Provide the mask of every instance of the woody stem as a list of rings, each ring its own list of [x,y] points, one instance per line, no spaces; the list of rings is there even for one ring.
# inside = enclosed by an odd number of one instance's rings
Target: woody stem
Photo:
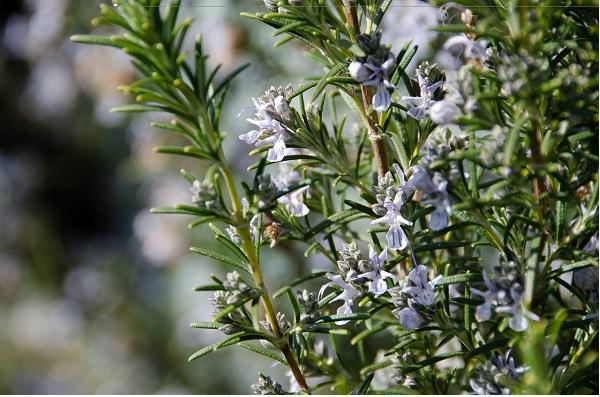
[[[310,394],[309,388],[296,359],[291,349],[286,335],[284,335],[279,325],[272,302],[265,285],[261,269],[252,239],[249,228],[243,217],[242,208],[238,193],[230,170],[226,165],[221,151],[221,170],[230,194],[234,215],[238,224],[238,230],[240,238],[242,241],[242,247],[247,257],[255,284],[259,288],[263,305],[267,319],[275,336],[282,341],[279,347],[285,358],[294,376],[300,387]]]
[[[386,147],[384,139],[377,127],[378,122],[376,115],[373,111],[369,111],[369,105],[372,101],[373,94],[372,89],[361,85],[361,92],[362,104],[367,120],[368,135],[374,154],[375,165],[379,176],[383,177],[389,170]],[[357,34],[360,33],[360,25],[358,20],[356,0],[344,0],[344,10],[347,23],[350,29],[350,35],[355,40]]]

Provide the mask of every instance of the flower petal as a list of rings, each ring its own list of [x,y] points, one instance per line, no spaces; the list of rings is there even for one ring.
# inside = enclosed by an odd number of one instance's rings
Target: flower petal
[[[388,243],[390,249],[395,249],[404,250],[408,245],[408,239],[406,235],[402,229],[399,225],[391,225],[386,235]]]
[[[380,84],[377,89],[375,96],[373,98],[373,109],[378,112],[383,112],[388,110],[391,104],[391,96],[390,94],[383,84]]]
[[[244,134],[239,135],[239,138],[248,144],[253,144],[257,140],[260,135],[260,131],[256,130],[252,130]]]
[[[268,150],[268,153],[267,160],[271,162],[278,162],[282,160],[285,156],[285,151],[286,147],[285,142],[282,138],[279,138],[275,143],[273,147]]]

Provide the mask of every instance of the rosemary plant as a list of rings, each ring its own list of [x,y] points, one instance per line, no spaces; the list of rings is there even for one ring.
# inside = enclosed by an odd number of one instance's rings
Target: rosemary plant
[[[226,254],[195,247],[190,250],[232,267],[229,274],[195,290],[213,292],[213,322],[193,323],[193,327],[221,330],[224,339],[192,354],[190,361],[234,344],[288,366],[292,381],[288,387],[262,373],[252,391],[264,394],[311,393],[427,393],[431,394],[598,393],[598,20],[596,3],[583,1],[465,0],[437,2],[443,22],[437,29],[447,38],[442,46],[462,61],[459,70],[445,70],[432,61],[423,61],[413,72],[407,67],[419,49],[408,42],[396,53],[382,39],[380,25],[388,9],[403,3],[391,0],[265,0],[265,12],[241,14],[274,28],[275,47],[300,40],[324,73],[286,87],[272,87],[255,96],[247,130],[228,137],[221,128],[224,104],[231,85],[245,65],[225,76],[207,69],[207,56],[198,37],[193,55],[181,51],[191,20],[179,18],[180,0],[115,0],[114,6],[103,5],[93,25],[112,25],[123,29],[121,36],[74,36],[72,41],[120,48],[130,56],[141,78],[120,90],[135,97],[138,103],[114,109],[119,112],[160,112],[172,115],[171,123],[155,122],[152,126],[182,135],[186,144],[156,149],[160,152],[197,158],[199,167],[181,174],[190,184],[190,202],[153,212],[194,215],[193,228],[207,223]],[[307,274],[286,285],[265,285],[260,253],[276,249],[283,240],[305,248],[305,256],[316,256],[329,270]],[[239,139],[249,145],[249,155],[256,159],[240,183],[222,149],[225,141]],[[348,126],[359,124],[357,133]]]

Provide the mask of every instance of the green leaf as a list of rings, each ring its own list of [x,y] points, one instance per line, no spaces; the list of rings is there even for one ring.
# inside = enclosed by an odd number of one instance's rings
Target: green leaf
[[[348,218],[361,213],[361,212],[354,209],[350,210],[345,210],[337,213],[333,215],[322,221],[304,235],[304,240],[308,240],[324,230],[328,227],[334,225],[343,225],[345,220]]]
[[[443,277],[442,281],[441,281],[435,285],[439,286],[459,283],[463,283],[471,281],[481,280],[481,274],[475,273],[466,273],[464,274],[460,274]]]
[[[343,202],[352,208],[356,210],[364,213],[369,216],[374,217],[376,217],[376,215],[372,210],[371,208],[359,203],[347,199]]]
[[[439,250],[455,248],[470,246],[472,242],[468,241],[442,241],[440,242],[436,242],[429,244],[423,245],[415,248],[413,253],[426,252],[435,250]]]
[[[247,268],[244,264],[241,264],[234,260],[224,255],[205,249],[197,247],[191,247],[190,250],[191,251],[198,254],[209,257],[218,261],[222,263],[233,267],[246,273],[251,274]]]
[[[222,326],[222,324],[215,322],[195,322],[190,324],[191,328],[210,329],[217,329]]]
[[[316,86],[311,98],[311,102],[315,102],[324,89],[325,89],[326,85],[330,83],[329,78],[334,76],[338,74],[339,72],[348,66],[344,63],[333,67],[321,78]]]
[[[158,153],[167,154],[173,154],[191,157],[203,160],[207,160],[212,157],[207,153],[195,148],[192,150],[190,150],[190,147],[182,147],[164,146],[155,148],[154,147],[154,152]]]
[[[319,319],[314,323],[318,323],[316,324],[323,323],[342,321],[356,321],[360,320],[369,319],[371,316],[367,313],[352,313],[345,315],[337,315],[326,316]]]
[[[374,372],[374,371],[385,368],[393,364],[391,359],[387,359],[382,361],[365,367],[360,370],[360,374],[363,375]]]
[[[351,340],[351,344],[354,345],[366,338],[371,336],[386,329],[387,328],[389,324],[385,322],[381,322],[374,326],[369,329],[366,329],[362,331],[354,337]]]
[[[441,354],[422,361],[410,366],[408,366],[403,370],[407,373],[414,372],[414,371],[441,361],[451,358],[459,356],[463,356],[463,352],[457,351],[459,352],[450,352]]]
[[[476,356],[480,354],[488,352],[498,348],[506,346],[509,339],[507,338],[501,337],[488,343],[478,347],[466,353],[465,356],[471,358]]]
[[[72,35],[69,40],[76,43],[85,44],[98,45],[115,47],[120,48],[122,47],[111,40],[111,39],[103,36],[91,35]]]
[[[264,337],[258,334],[246,334],[242,335],[240,333],[232,336],[218,343],[214,343],[207,346],[201,349],[194,353],[188,358],[188,363],[194,360],[202,357],[208,354],[221,349],[232,345],[237,344],[242,341],[259,339],[263,339]]]
[[[371,383],[374,377],[374,372],[371,372],[365,379],[361,385],[357,392],[358,395],[362,395],[367,394]]]
[[[177,205],[174,207],[170,207],[154,208],[150,209],[150,213],[161,214],[180,214],[185,215],[206,216],[210,216],[214,213],[196,207],[184,205]]]
[[[277,352],[271,349],[267,349],[257,345],[241,342],[243,343],[238,343],[238,347],[239,346],[255,353],[265,356],[281,363],[287,366],[287,362],[283,356]]]
[[[230,84],[235,77],[251,65],[249,64],[244,64],[234,70],[225,77],[214,90],[214,91],[210,98],[211,102],[213,98],[214,98],[226,87]]]
[[[150,112],[169,112],[168,110],[160,106],[156,106],[136,104],[130,104],[112,108],[110,111],[114,113],[129,113]]]
[[[312,279],[325,277],[328,272],[324,271],[318,271],[320,272],[315,272],[297,279],[283,287],[273,294],[273,297],[276,298],[284,294],[288,290],[307,281]]]
[[[220,285],[205,285],[201,286],[198,286],[194,288],[194,291],[199,292],[209,291],[213,291],[224,290],[224,287]]]

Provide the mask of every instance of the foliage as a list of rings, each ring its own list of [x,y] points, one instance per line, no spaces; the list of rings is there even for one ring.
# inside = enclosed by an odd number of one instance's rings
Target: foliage
[[[113,110],[123,112],[163,112],[172,115],[174,121],[153,126],[182,135],[187,144],[156,151],[198,158],[202,177],[182,169],[182,176],[191,184],[192,202],[154,212],[195,215],[191,228],[208,223],[227,255],[196,247],[191,250],[230,266],[233,271],[196,291],[213,291],[214,322],[192,324],[196,327],[222,330],[226,338],[191,355],[190,361],[234,344],[288,365],[300,392],[330,389],[339,393],[598,393],[598,289],[597,262],[598,154],[598,19],[595,4],[576,2],[462,0],[441,5],[447,23],[438,28],[450,36],[444,47],[459,51],[465,65],[452,75],[435,64],[423,62],[413,74],[406,69],[418,49],[409,43],[396,55],[383,43],[377,29],[392,0],[264,1],[270,12],[243,15],[274,27],[278,47],[296,39],[308,46],[307,54],[322,66],[323,74],[309,77],[295,88],[272,88],[254,100],[254,129],[239,138],[254,146],[251,183],[236,183],[222,146],[226,137],[220,127],[228,90],[245,65],[226,76],[208,70],[200,37],[191,60],[182,48],[191,20],[178,20],[179,0],[164,5],[160,0],[121,0],[116,7],[105,6],[94,24],[120,26],[125,32],[119,36],[73,36],[75,42],[114,46],[131,56],[141,78],[121,91],[135,96],[138,103]],[[309,273],[271,295],[264,284],[260,254],[285,240],[306,246],[305,256],[316,255],[329,263],[330,272]],[[380,391],[371,385],[375,372],[391,369],[396,385]],[[282,386],[263,374],[252,390],[261,393],[284,393]],[[315,278],[324,284],[319,292],[299,289]],[[291,310],[287,316],[275,309],[285,297]],[[375,361],[372,346],[384,346],[384,359]],[[325,334],[336,359],[330,360],[321,335]],[[354,137],[351,126],[355,121],[359,126]],[[452,358],[453,366],[438,365]]]

